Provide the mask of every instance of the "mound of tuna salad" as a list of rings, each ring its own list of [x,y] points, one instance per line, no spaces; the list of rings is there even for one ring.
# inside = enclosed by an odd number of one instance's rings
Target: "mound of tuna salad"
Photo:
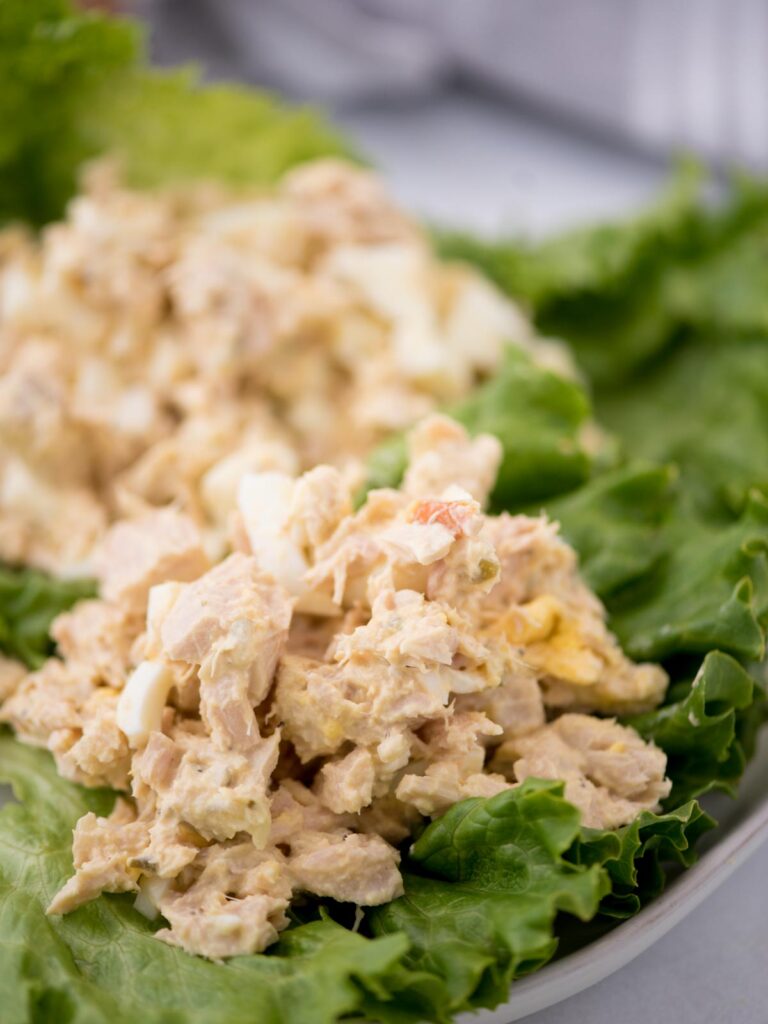
[[[108,166],[95,166],[64,222],[48,226],[38,239],[11,228],[0,233],[0,560],[61,572],[87,573],[93,545],[113,521],[172,504],[195,521],[212,556],[225,550],[226,517],[242,474],[274,469],[293,475],[322,462],[345,468],[384,438],[467,394],[499,368],[508,345],[524,346],[536,358],[559,358],[551,345],[536,339],[521,313],[475,271],[436,258],[423,231],[397,209],[376,177],[343,162],[319,161],[293,170],[273,190],[243,194],[221,187],[186,186],[155,194],[125,189]]]
[[[613,828],[631,821],[641,809],[654,809],[670,790],[664,753],[610,716],[649,709],[660,703],[668,681],[661,667],[629,661],[606,626],[603,606],[580,578],[576,555],[545,517],[483,513],[502,453],[495,437],[471,438],[452,420],[433,415],[420,422],[409,437],[409,465],[400,490],[374,490],[355,512],[348,478],[332,465],[320,465],[300,475],[272,469],[242,474],[226,518],[227,556],[212,559],[195,518],[173,509],[150,510],[110,526],[95,555],[101,595],[58,617],[53,630],[61,656],[14,684],[0,714],[23,741],[50,748],[62,776],[89,786],[110,785],[123,793],[109,818],[86,814],[74,829],[74,874],[50,903],[50,914],[65,914],[103,892],[134,892],[141,913],[166,919],[157,938],[212,959],[263,951],[287,925],[291,899],[306,893],[368,907],[390,901],[402,893],[398,848],[422,822],[468,797],[489,797],[532,777],[564,780],[566,797],[580,809],[585,826]]]

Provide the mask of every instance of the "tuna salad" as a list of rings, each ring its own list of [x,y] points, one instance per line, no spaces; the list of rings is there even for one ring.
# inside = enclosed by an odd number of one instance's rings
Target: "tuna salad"
[[[0,233],[0,559],[60,572],[86,572],[93,545],[112,521],[171,504],[196,522],[212,555],[223,551],[226,518],[241,475],[271,469],[291,475],[325,461],[354,474],[353,460],[365,455],[376,442],[470,391],[499,367],[507,345],[523,346],[542,360],[563,359],[551,345],[536,339],[521,312],[472,269],[436,259],[422,230],[397,209],[374,174],[328,159],[293,170],[273,190],[242,194],[226,188],[188,186],[153,194],[123,188],[110,165],[96,165],[86,180],[86,191],[70,204],[67,220],[47,227],[38,241],[13,228]]]
[[[401,209],[353,139],[315,110],[186,69],[150,67],[139,23],[72,0],[3,0],[0,33],[0,349],[0,1015],[4,1024],[267,1024],[445,1024],[507,1002],[505,1019],[522,1013],[515,985],[560,955],[566,972],[600,959],[635,913],[664,914],[663,887],[693,862],[722,805],[712,791],[734,794],[766,722],[768,619],[768,322],[765,315],[768,185],[753,179],[711,185],[686,163],[653,205],[626,218],[538,238],[519,235],[513,195],[538,194],[537,181],[517,182],[513,149],[497,170],[493,238],[467,228],[478,183],[466,132],[454,140],[466,159],[441,167],[428,137],[402,137],[426,175],[393,181],[417,202],[427,181],[457,189],[444,221],[426,226]],[[754,807],[754,776],[732,823]]]
[[[291,900],[303,892],[368,907],[402,894],[398,847],[424,821],[468,797],[491,797],[530,778],[565,780],[565,797],[580,809],[585,826],[614,828],[657,806],[669,791],[665,753],[610,716],[652,709],[664,696],[668,678],[660,667],[630,662],[606,627],[603,605],[580,578],[576,556],[547,518],[483,512],[502,452],[492,435],[470,438],[454,420],[432,415],[409,434],[409,466],[400,489],[372,490],[356,512],[344,473],[326,464],[296,476],[274,468],[242,475],[228,517],[228,555],[212,561],[194,519],[174,509],[156,510],[113,524],[95,555],[101,595],[58,617],[52,628],[61,656],[14,684],[0,714],[23,741],[49,747],[63,776],[87,786],[110,785],[124,794],[109,817],[86,813],[74,830],[74,874],[53,899],[48,913],[65,914],[103,892],[134,892],[140,912],[167,921],[156,937],[207,957],[222,958],[264,950],[287,924]]]

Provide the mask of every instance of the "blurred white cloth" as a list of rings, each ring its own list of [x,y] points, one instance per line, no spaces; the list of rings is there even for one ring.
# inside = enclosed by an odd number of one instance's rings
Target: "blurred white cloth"
[[[213,77],[241,78],[276,88],[293,97],[344,106],[403,99],[432,92],[457,79],[472,81],[559,116],[653,150],[692,149],[718,161],[768,167],[768,0],[145,0],[141,6],[154,25],[154,54],[164,63],[199,58]]]

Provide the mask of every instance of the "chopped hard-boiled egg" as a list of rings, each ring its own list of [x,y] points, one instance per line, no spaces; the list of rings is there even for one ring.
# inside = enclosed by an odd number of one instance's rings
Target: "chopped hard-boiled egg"
[[[200,485],[200,493],[207,513],[214,522],[224,524],[237,503],[238,488],[241,480],[246,474],[273,470],[291,474],[298,473],[299,467],[295,452],[284,442],[277,440],[262,440],[246,443],[212,465],[202,477]]]
[[[150,587],[148,595],[146,621],[146,637],[144,647],[145,654],[150,658],[157,657],[161,654],[162,648],[160,633],[162,624],[178,598],[184,585],[176,581],[169,581]]]
[[[257,558],[262,569],[280,583],[294,596],[298,596],[307,589],[303,580],[309,565],[299,546],[283,530],[287,522],[296,481],[286,474],[276,471],[267,472],[246,474],[239,483],[238,504],[252,552]]]
[[[339,613],[339,608],[328,595],[312,591],[305,579],[310,564],[300,544],[295,541],[287,529],[297,482],[287,474],[277,471],[246,474],[239,483],[238,505],[251,549],[263,570],[268,573],[292,595],[297,598],[296,610],[305,614],[334,615]]]
[[[140,882],[139,891],[134,902],[134,908],[148,920],[155,920],[159,915],[159,902],[171,887],[171,880],[146,875]]]
[[[5,508],[35,519],[44,517],[52,508],[56,498],[55,490],[43,479],[38,476],[21,460],[11,458],[5,462],[0,480],[0,501]]]
[[[174,682],[172,673],[165,662],[153,660],[145,660],[138,665],[129,678],[120,696],[117,707],[116,720],[118,726],[125,735],[132,747],[138,747],[147,741],[151,732],[160,729],[163,711],[170,690]]]

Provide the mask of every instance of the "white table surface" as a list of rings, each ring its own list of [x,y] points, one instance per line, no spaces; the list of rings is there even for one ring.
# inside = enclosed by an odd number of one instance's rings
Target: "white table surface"
[[[413,105],[336,114],[388,179],[396,194],[409,208],[435,222],[496,234],[517,230],[536,236],[597,217],[614,215],[643,205],[665,179],[665,167],[649,158],[614,151],[606,145],[543,123],[477,97],[458,94]],[[768,1023],[768,845],[764,845],[712,896],[646,953],[607,980],[559,1005],[525,1018],[531,1024],[762,1024]]]

